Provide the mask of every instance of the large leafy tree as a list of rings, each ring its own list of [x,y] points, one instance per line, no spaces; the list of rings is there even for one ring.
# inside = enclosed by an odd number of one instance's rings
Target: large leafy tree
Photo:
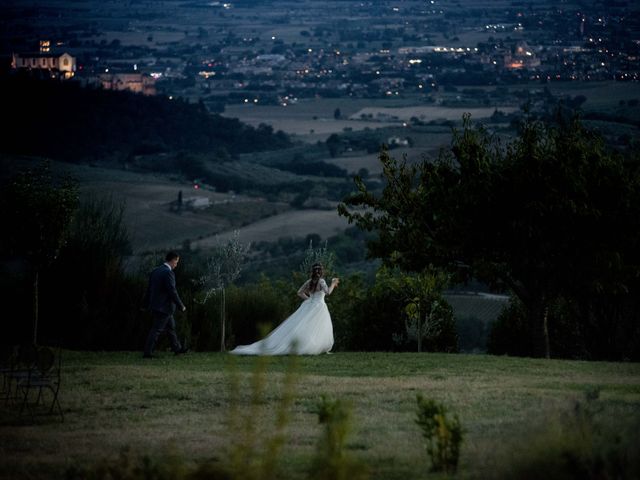
[[[57,177],[51,171],[48,163],[44,162],[35,168],[27,170],[17,175],[3,187],[0,197],[0,210],[5,228],[1,241],[6,254],[22,258],[28,262],[32,274],[33,286],[33,344],[37,343],[39,315],[39,297],[40,275],[56,258],[66,239],[73,216],[77,207],[78,197],[77,187],[74,181],[68,177]]]
[[[461,131],[455,131],[450,150],[444,151],[436,161],[425,160],[412,165],[392,159],[384,149],[381,153],[385,185],[381,192],[373,192],[360,180],[356,178],[356,191],[339,206],[339,212],[361,228],[378,232],[377,239],[369,244],[370,254],[409,271],[422,271],[431,264],[449,269],[461,279],[477,278],[497,288],[510,290],[524,304],[531,332],[532,353],[537,356],[550,356],[547,320],[548,305],[559,297],[570,298],[587,306],[593,296],[627,294],[637,282],[640,239],[640,182],[637,169],[620,155],[609,150],[599,136],[585,129],[578,119],[552,126],[531,122],[523,124],[519,136],[506,145],[481,127],[472,125],[467,115]]]

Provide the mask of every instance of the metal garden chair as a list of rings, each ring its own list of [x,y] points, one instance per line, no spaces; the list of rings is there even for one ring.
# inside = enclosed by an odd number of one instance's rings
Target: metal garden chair
[[[27,376],[22,378],[18,383],[18,388],[22,393],[22,403],[20,411],[22,413],[26,408],[33,421],[36,408],[42,403],[48,410],[48,414],[53,414],[56,409],[60,416],[62,421],[64,421],[64,415],[58,398],[60,389],[61,379],[61,349],[57,348],[55,351],[49,347],[39,347],[37,351],[37,358],[34,367]],[[37,396],[34,402],[29,401],[30,393],[37,391]],[[46,403],[44,392],[49,391],[51,398],[50,403]]]

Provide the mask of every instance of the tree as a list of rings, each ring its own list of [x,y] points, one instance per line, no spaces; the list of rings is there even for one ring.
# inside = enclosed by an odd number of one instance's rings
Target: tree
[[[299,267],[299,273],[302,278],[308,278],[314,264],[317,263],[322,263],[324,274],[328,279],[334,274],[334,270],[336,258],[334,253],[328,249],[326,240],[323,246],[314,248],[313,243],[313,238],[309,238],[309,243],[305,252],[305,256]]]
[[[39,314],[39,282],[41,272],[54,261],[65,241],[78,201],[77,185],[70,177],[54,177],[48,163],[44,162],[36,167],[20,173],[2,189],[0,204],[3,221],[9,232],[2,236],[2,242],[8,254],[23,258],[27,261],[30,267],[33,281],[33,343],[37,345]]]
[[[390,269],[383,266],[376,275],[376,282],[374,291],[381,289],[392,292],[403,306],[407,336],[417,339],[417,352],[423,352],[423,341],[426,340],[431,349],[437,351],[457,351],[457,339],[451,307],[446,302],[442,296],[442,292],[449,284],[449,275],[429,267],[418,273],[404,273],[394,269]]]
[[[369,243],[370,255],[382,258],[385,263],[418,272],[432,264],[455,273],[459,280],[478,279],[498,289],[511,291],[524,305],[532,341],[531,354],[549,358],[548,305],[562,295],[587,305],[591,295],[630,291],[640,262],[640,177],[632,164],[606,148],[600,137],[584,129],[577,119],[554,126],[527,121],[518,136],[511,144],[504,145],[481,127],[474,127],[466,115],[462,131],[455,131],[451,149],[432,162],[425,159],[413,165],[393,160],[384,149],[380,155],[386,184],[380,193],[371,192],[361,179],[356,178],[356,191],[339,206],[339,212],[361,228],[378,232],[378,237]]]
[[[135,348],[143,329],[140,320],[140,305],[146,283],[146,275],[135,275],[130,262],[125,266],[126,259],[132,252],[129,233],[124,220],[125,204],[108,195],[104,196],[84,195],[77,208],[64,245],[47,275],[43,275],[41,283],[46,289],[42,305],[54,311],[65,311],[64,318],[56,321],[55,332],[61,335],[65,345],[71,348]]]
[[[241,243],[239,239],[239,233],[236,229],[232,238],[224,245],[218,245],[214,247],[206,263],[205,272],[200,278],[200,285],[205,289],[202,303],[206,303],[216,290],[220,290],[221,294],[221,307],[220,314],[221,336],[221,351],[225,351],[226,329],[226,306],[225,289],[235,281],[241,272],[244,261],[250,245]]]

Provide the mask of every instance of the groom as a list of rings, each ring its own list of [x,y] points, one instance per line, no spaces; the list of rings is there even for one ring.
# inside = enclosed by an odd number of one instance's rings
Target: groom
[[[150,275],[144,302],[146,308],[150,309],[152,313],[153,325],[147,337],[144,349],[143,358],[153,358],[153,349],[160,334],[164,331],[169,335],[172,349],[176,355],[185,353],[187,349],[182,347],[177,337],[173,315],[177,306],[184,312],[186,308],[177,294],[174,270],[177,266],[180,258],[176,252],[168,252],[165,258],[165,263],[154,269]]]

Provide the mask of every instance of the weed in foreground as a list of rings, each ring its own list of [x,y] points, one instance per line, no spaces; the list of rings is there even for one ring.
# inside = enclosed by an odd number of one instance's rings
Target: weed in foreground
[[[267,385],[269,356],[257,356],[251,379],[251,399],[249,407],[241,413],[239,407],[241,402],[239,377],[235,368],[235,360],[232,359],[230,390],[229,429],[230,439],[229,466],[228,470],[231,478],[246,480],[266,480],[276,478],[278,471],[278,463],[286,438],[285,430],[290,420],[290,412],[295,396],[295,386],[297,378],[297,356],[291,355],[283,380],[281,399],[276,407],[275,422],[271,431],[260,431],[256,424],[256,420],[262,417],[261,411],[266,403],[265,392]]]
[[[346,442],[350,429],[351,410],[347,404],[340,400],[330,400],[323,395],[317,405],[317,411],[320,424],[324,425],[324,431],[318,443],[317,453],[312,468],[310,478],[317,480],[364,480],[370,477],[365,465],[349,456],[346,451]]]
[[[456,473],[463,436],[463,431],[457,415],[450,417],[445,406],[431,399],[425,398],[418,393],[417,398],[417,417],[416,422],[421,428],[427,444],[426,449],[431,461],[431,471],[437,472]]]

